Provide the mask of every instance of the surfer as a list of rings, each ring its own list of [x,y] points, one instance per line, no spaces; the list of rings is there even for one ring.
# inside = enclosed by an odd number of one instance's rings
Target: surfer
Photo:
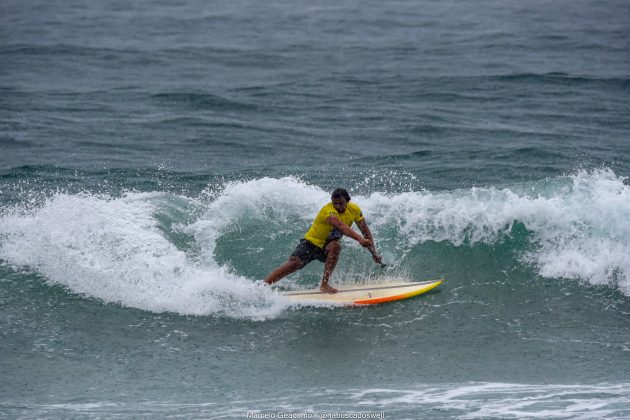
[[[371,252],[374,262],[381,263],[382,257],[377,253],[371,232],[358,205],[350,202],[351,198],[345,189],[339,188],[334,190],[331,196],[331,202],[327,204],[320,210],[311,226],[289,258],[287,262],[273,270],[265,279],[265,283],[270,285],[280,280],[286,276],[302,268],[316,259],[325,264],[320,290],[329,293],[337,293],[336,289],[329,284],[329,279],[337,263],[341,249],[340,240],[343,235],[349,236]],[[351,228],[352,223],[356,223],[362,234],[362,236]]]

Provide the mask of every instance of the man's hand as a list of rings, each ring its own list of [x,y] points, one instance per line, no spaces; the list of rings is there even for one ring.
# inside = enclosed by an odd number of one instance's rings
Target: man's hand
[[[377,254],[373,254],[373,259],[375,263],[381,264],[382,262],[382,256],[381,256]]]

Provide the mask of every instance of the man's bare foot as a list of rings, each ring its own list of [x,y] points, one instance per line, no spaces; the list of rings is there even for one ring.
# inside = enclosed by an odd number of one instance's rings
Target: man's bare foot
[[[338,291],[337,289],[333,287],[328,284],[323,284],[323,282],[320,286],[320,291],[325,292],[332,294],[337,293]]]

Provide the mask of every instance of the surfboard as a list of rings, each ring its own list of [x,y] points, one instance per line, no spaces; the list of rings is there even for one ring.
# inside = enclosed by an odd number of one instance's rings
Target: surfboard
[[[336,287],[338,292],[333,294],[322,292],[318,289],[299,290],[286,292],[283,293],[284,296],[297,303],[332,304],[346,306],[369,305],[378,304],[406,299],[423,294],[437,287],[442,284],[444,279],[421,282],[406,282],[343,286]]]

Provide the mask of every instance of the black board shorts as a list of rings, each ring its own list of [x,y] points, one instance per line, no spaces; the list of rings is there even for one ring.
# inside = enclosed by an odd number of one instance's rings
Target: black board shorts
[[[335,229],[332,231],[323,248],[318,247],[306,239],[301,239],[300,242],[291,255],[300,259],[302,263],[302,268],[311,262],[317,260],[322,262],[326,262],[326,254],[325,247],[330,241],[339,239],[344,235]]]

